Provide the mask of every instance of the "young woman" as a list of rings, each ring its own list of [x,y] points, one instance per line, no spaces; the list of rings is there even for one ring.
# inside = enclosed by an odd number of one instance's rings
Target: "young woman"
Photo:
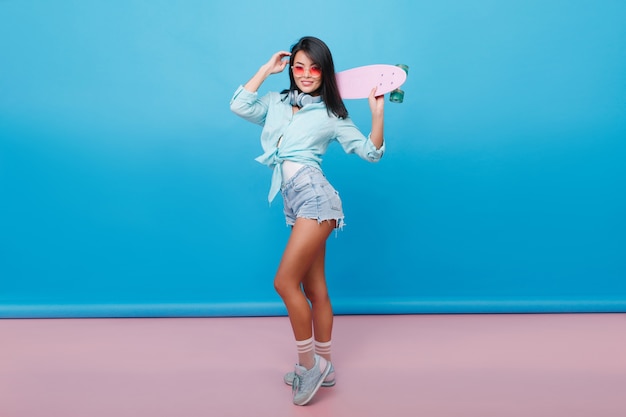
[[[292,230],[274,279],[275,288],[285,304],[297,346],[298,362],[294,371],[285,375],[284,381],[293,387],[293,403],[303,406],[310,401],[321,386],[333,386],[335,382],[334,368],[331,361],[331,342],[333,322],[333,313],[327,289],[324,266],[326,240],[332,230],[343,226],[344,216],[339,195],[327,180],[321,170],[321,158],[331,142],[337,141],[347,153],[354,153],[366,160],[376,162],[382,157],[384,150],[383,136],[384,96],[375,96],[375,86],[370,94],[369,103],[372,115],[372,126],[369,138],[363,135],[349,117],[337,87],[333,60],[330,50],[324,42],[314,37],[302,37],[290,50],[276,52],[246,84],[237,89],[231,101],[231,111],[249,121],[263,126],[261,141],[264,152],[257,160],[273,169],[269,198],[270,203],[280,190],[283,198],[286,220]],[[272,92],[259,98],[257,91],[267,77],[283,71],[289,65],[290,88],[280,93]]]

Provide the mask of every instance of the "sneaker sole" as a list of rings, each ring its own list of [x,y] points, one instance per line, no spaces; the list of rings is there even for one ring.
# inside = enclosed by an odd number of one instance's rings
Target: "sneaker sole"
[[[321,387],[331,387],[335,386],[336,382],[337,381],[334,380],[330,381],[326,381],[322,382]],[[285,381],[285,384],[290,386],[294,385],[292,381],[290,382]]]

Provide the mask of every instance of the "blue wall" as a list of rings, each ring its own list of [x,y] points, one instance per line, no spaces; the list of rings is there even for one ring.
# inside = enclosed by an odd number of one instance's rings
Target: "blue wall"
[[[0,1],[0,317],[259,315],[285,314],[271,281],[288,235],[279,200],[268,208],[266,200],[271,171],[253,160],[261,153],[258,128],[229,113],[229,98],[276,50],[289,48],[301,35],[316,35],[330,44],[338,70],[374,63],[403,63],[410,66],[404,103],[386,105],[387,154],[379,164],[369,164],[332,146],[324,161],[325,171],[344,199],[347,228],[328,241],[328,279],[337,313],[626,311],[626,3],[622,1],[488,0],[318,2],[264,1],[10,1]],[[366,101],[347,101],[353,119],[367,132],[370,124]],[[286,87],[287,73],[269,79],[261,91]]]

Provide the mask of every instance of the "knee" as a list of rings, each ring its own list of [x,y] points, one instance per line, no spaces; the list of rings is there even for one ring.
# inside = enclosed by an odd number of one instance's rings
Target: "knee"
[[[285,286],[282,281],[278,279],[278,277],[277,276],[274,280],[274,288],[277,293],[282,296],[285,290]]]
[[[304,292],[308,300],[313,304],[321,304],[329,301],[329,297],[326,288],[322,287],[316,287],[314,286],[310,287],[304,286]]]
[[[295,290],[297,291],[299,287],[294,285],[293,283],[288,280],[284,279],[283,280],[280,276],[276,276],[274,280],[274,287],[276,292],[283,298],[288,297],[290,293],[291,293]]]

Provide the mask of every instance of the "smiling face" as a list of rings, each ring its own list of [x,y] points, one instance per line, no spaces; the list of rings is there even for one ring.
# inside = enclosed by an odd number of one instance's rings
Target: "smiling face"
[[[319,95],[319,90],[322,85],[322,77],[323,75],[319,66],[312,61],[304,51],[298,51],[295,55],[293,62],[293,67],[292,69],[293,77],[297,87],[304,93],[309,94],[314,96]]]

